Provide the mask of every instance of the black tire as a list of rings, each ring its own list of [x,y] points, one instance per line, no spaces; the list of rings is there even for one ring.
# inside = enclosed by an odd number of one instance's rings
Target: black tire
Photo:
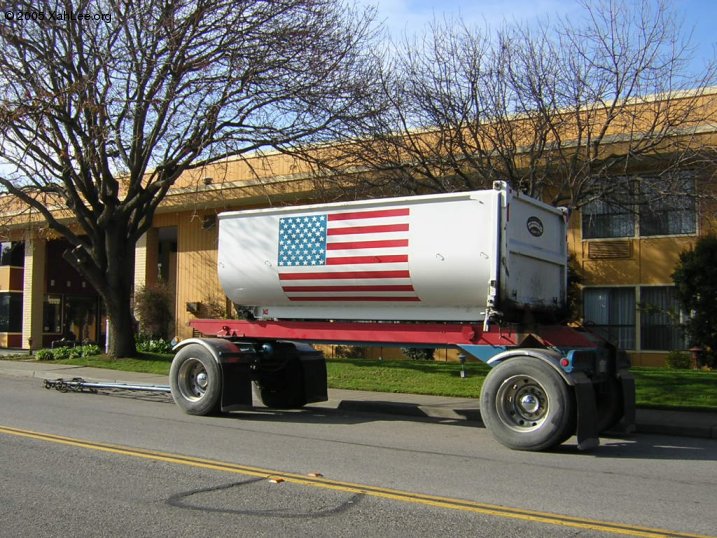
[[[216,360],[208,350],[199,344],[191,344],[179,350],[172,362],[170,370],[170,383],[172,396],[176,404],[188,414],[204,416],[216,414],[220,411],[221,397],[221,370]]]
[[[623,415],[623,397],[621,385],[618,379],[612,378],[607,381],[595,385],[597,420],[597,428],[599,433],[609,430],[619,422]]]
[[[484,423],[498,441],[511,449],[537,451],[548,449],[562,443],[574,433],[576,428],[576,409],[574,393],[558,373],[548,364],[536,358],[517,357],[509,359],[493,368],[488,374],[481,390],[480,405],[481,416]]]
[[[292,357],[286,361],[285,366],[274,372],[262,375],[260,379],[253,384],[263,404],[268,408],[285,409],[295,409],[303,407],[306,403],[304,388],[303,369],[298,358]]]

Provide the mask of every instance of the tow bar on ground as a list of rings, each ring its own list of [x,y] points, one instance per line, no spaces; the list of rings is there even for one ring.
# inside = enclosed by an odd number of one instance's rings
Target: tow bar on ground
[[[133,384],[100,382],[89,382],[79,377],[75,377],[70,380],[60,379],[44,381],[44,387],[49,390],[53,388],[61,392],[82,392],[97,393],[98,389],[137,391],[163,393],[171,393],[170,385],[153,385]]]

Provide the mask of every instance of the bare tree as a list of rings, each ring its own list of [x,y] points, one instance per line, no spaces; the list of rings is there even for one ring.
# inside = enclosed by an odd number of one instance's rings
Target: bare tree
[[[0,59],[0,160],[4,161],[0,182],[4,191],[43,217],[49,226],[71,244],[64,257],[87,278],[104,300],[111,323],[111,353],[118,357],[135,355],[130,300],[133,281],[134,249],[138,238],[149,229],[155,210],[180,175],[190,167],[205,164],[227,155],[240,155],[267,147],[286,152],[294,146],[334,138],[343,122],[361,118],[365,111],[361,106],[372,76],[369,58],[372,12],[355,13],[337,0],[62,0],[41,3],[21,0],[6,6],[0,33],[3,53]]]
[[[702,73],[690,76],[691,44],[668,2],[648,0],[621,2],[608,0],[600,2],[582,1],[582,16],[552,23],[546,20],[538,28],[520,24],[482,30],[472,29],[452,21],[434,22],[422,41],[405,43],[384,73],[383,90],[392,105],[389,115],[384,115],[337,161],[373,171],[365,176],[372,185],[390,192],[455,191],[489,187],[495,179],[506,179],[519,190],[574,209],[599,198],[623,198],[626,182],[612,179],[650,168],[664,178],[660,194],[672,193],[682,185],[676,170],[690,160],[699,144],[697,127],[709,120],[713,112],[703,105],[705,89],[714,82],[714,61],[709,58]]]

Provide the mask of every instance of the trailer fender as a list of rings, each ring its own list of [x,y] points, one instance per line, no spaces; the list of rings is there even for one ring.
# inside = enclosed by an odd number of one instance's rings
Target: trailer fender
[[[563,379],[569,385],[573,385],[572,376],[566,372],[559,366],[559,362],[562,356],[559,352],[550,349],[532,348],[514,348],[498,354],[486,361],[487,366],[494,367],[507,360],[518,357],[530,357],[544,362],[552,367]]]
[[[220,409],[224,412],[238,408],[252,405],[251,375],[250,368],[251,364],[255,358],[254,351],[241,347],[235,343],[221,338],[190,338],[183,341],[173,348],[176,360],[178,352],[194,346],[198,346],[209,354],[219,367],[219,374],[221,386],[221,392]]]

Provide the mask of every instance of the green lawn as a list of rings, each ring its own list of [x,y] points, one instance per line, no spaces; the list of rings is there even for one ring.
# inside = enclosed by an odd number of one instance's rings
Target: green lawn
[[[461,364],[429,361],[382,361],[359,359],[329,359],[327,365],[329,386],[333,388],[402,393],[411,393],[471,398],[477,398],[489,368],[481,363],[469,362],[464,366],[468,377],[460,378]],[[717,410],[717,371],[706,372],[702,371],[639,367],[632,370],[636,380],[638,407],[707,409]],[[172,356],[164,354],[144,353],[135,359],[109,359],[103,356],[53,361],[56,363],[87,366],[164,375],[168,374]],[[26,354],[18,358],[28,359]]]
[[[478,397],[485,376],[490,369],[485,365],[473,363],[466,364],[467,378],[459,378],[460,365],[453,363],[439,363],[427,361],[376,361],[343,359],[327,361],[329,385],[334,388],[414,393],[461,397]],[[717,409],[717,371],[709,372],[660,368],[641,368],[632,368],[636,381],[636,395],[637,405],[643,407],[664,408]]]
[[[632,372],[636,380],[636,396],[638,406],[660,408],[685,408],[717,410],[717,370],[711,371],[681,370],[661,368],[633,368]]]
[[[457,363],[426,361],[380,361],[357,359],[335,359],[327,361],[329,386],[333,388],[402,393],[411,393],[459,397],[478,397],[484,379],[490,368],[480,363],[469,362],[465,367],[467,377],[460,378],[461,366]]]
[[[102,368],[123,371],[138,372],[161,375],[168,375],[173,355],[154,353],[140,353],[137,358],[133,358],[111,359],[104,355],[81,358],[53,360],[52,363]]]

